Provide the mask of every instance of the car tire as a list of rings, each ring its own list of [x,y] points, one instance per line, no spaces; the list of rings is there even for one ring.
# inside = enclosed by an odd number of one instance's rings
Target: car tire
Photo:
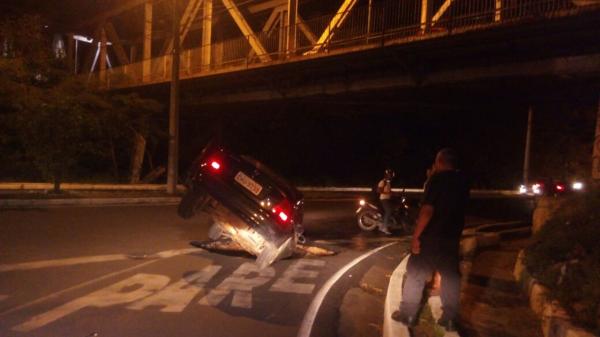
[[[188,191],[182,198],[179,204],[178,209],[178,215],[185,219],[189,219],[193,217],[197,209],[201,209],[210,199],[206,193],[198,191]]]

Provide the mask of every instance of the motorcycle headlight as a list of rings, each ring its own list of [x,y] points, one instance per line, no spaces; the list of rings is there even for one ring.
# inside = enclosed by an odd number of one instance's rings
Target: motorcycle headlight
[[[366,205],[366,201],[364,199],[360,199],[359,202],[360,206],[364,206]]]

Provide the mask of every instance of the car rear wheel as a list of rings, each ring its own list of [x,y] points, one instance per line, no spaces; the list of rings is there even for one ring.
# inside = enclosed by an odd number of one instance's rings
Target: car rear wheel
[[[182,198],[179,204],[178,209],[178,213],[181,218],[188,219],[193,217],[197,210],[201,210],[210,200],[210,196],[206,193],[202,191],[188,191]]]

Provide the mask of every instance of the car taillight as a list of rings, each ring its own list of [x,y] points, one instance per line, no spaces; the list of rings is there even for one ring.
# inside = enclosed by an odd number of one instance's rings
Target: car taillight
[[[281,221],[286,222],[288,220],[288,216],[284,211],[280,211],[278,215]]]
[[[208,165],[212,171],[217,172],[218,172],[222,169],[222,165],[220,160],[216,159],[212,159],[208,161]]]
[[[291,206],[288,201],[283,201],[272,208],[272,212],[275,216],[277,222],[282,229],[289,229],[291,225]]]

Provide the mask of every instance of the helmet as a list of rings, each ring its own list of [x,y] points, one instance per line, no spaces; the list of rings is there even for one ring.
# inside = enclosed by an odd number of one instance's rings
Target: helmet
[[[395,174],[394,170],[388,168],[388,169],[385,170],[385,175],[391,177],[389,178],[394,178]]]

